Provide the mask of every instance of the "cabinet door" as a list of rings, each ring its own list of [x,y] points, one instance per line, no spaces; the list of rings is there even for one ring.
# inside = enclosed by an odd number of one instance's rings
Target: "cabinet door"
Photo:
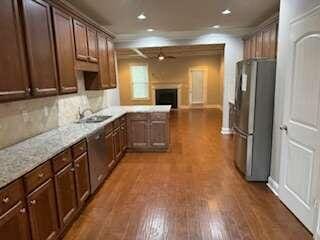
[[[65,227],[70,223],[74,216],[77,209],[77,198],[75,186],[74,168],[73,168],[72,164],[69,164],[59,172],[55,176],[55,185],[57,197],[57,204],[60,222],[60,226]]]
[[[120,147],[123,154],[126,149],[127,147],[127,128],[126,124],[122,124],[120,130]]]
[[[113,134],[114,149],[115,157],[116,161],[119,161],[120,160],[122,151],[121,150],[121,143],[120,128],[119,128],[115,130]]]
[[[80,207],[84,205],[85,202],[89,196],[90,192],[89,174],[88,163],[88,158],[87,153],[85,153],[79,157],[74,161],[75,171],[76,186],[78,203]]]
[[[266,58],[268,58],[270,54],[271,43],[270,40],[271,40],[270,37],[271,35],[270,28],[263,30],[262,35],[262,56]]]
[[[88,46],[87,35],[86,26],[82,23],[76,20],[73,20],[74,34],[75,43],[76,53],[76,59],[82,61],[87,61],[88,59]]]
[[[256,56],[257,58],[261,58],[262,56],[262,32],[259,32],[256,37]]]
[[[0,239],[7,240],[30,240],[29,224],[26,209],[23,203],[20,201],[13,207],[8,211],[0,217]]]
[[[101,34],[98,34],[98,42],[99,62],[99,78],[101,83],[101,87],[104,89],[110,88],[111,83],[110,82],[109,62],[108,57],[108,51],[107,40],[105,36]]]
[[[277,42],[278,34],[277,36],[278,32],[278,24],[274,23],[276,24],[273,24],[270,30],[270,48],[269,57],[272,58],[276,58],[277,56]]]
[[[26,58],[21,25],[21,21],[19,13],[19,8],[17,0],[2,0],[0,3],[0,35],[1,43],[0,50],[1,54],[0,61],[0,101],[6,101],[19,99],[27,97],[30,95],[30,88],[28,80],[28,74],[26,64]]]
[[[97,33],[96,31],[92,29],[87,27],[87,31],[88,47],[88,53],[89,59],[88,57],[89,62],[96,63],[98,62],[98,46],[97,37]]]
[[[110,133],[105,136],[105,141],[107,152],[107,162],[109,170],[113,168],[116,162],[115,157],[115,152],[113,134],[111,131]]]
[[[150,126],[150,143],[151,147],[158,148],[164,148],[168,147],[169,141],[169,136],[168,138],[169,133],[168,128],[168,124],[166,120],[152,120]]]
[[[38,96],[46,96],[58,94],[56,64],[54,46],[50,8],[49,4],[41,0],[23,0],[24,19],[28,54],[33,95]]]
[[[256,36],[252,36],[254,37],[251,37],[250,44],[250,49],[251,47],[250,52],[250,58],[255,58],[256,56]]]
[[[110,86],[114,88],[117,86],[116,77],[116,73],[115,56],[115,52],[114,45],[112,41],[108,39],[107,41],[108,51],[109,68],[110,82]]]
[[[133,148],[145,148],[149,147],[149,135],[148,120],[130,119],[129,122],[128,131],[129,129],[129,146]]]
[[[77,82],[75,73],[74,50],[74,39],[72,25],[72,17],[54,8],[53,11],[54,26],[55,34],[55,40],[57,57],[58,71],[59,81],[60,93],[72,93],[77,92]]]
[[[29,214],[31,227],[32,237],[33,240],[51,240],[56,239],[59,230],[58,225],[58,220],[55,194],[54,187],[52,179],[50,179],[39,187],[27,197]]]

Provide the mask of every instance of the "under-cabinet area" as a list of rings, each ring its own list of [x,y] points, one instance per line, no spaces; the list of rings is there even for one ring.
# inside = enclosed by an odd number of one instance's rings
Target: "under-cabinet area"
[[[0,20],[1,27],[0,36],[1,40],[0,73],[0,102],[5,102],[38,97],[43,97],[62,94],[76,93],[78,88],[76,78],[76,71],[84,71],[86,76],[90,76],[86,83],[87,90],[102,90],[116,87],[115,52],[113,45],[113,36],[104,28],[63,1],[57,0],[3,0],[0,4]]]
[[[30,240],[61,239],[73,222],[81,213],[87,202],[98,190],[124,156],[127,151],[166,151],[169,146],[169,116],[170,106],[134,106],[132,107],[115,107],[98,112],[95,118],[103,117],[107,120],[99,122],[91,122],[84,120],[53,130],[4,149],[0,151],[0,167],[3,171],[0,176],[0,239],[21,240]]]

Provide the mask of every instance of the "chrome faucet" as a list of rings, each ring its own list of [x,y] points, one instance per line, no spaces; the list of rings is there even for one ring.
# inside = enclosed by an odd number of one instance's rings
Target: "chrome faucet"
[[[93,110],[90,108],[86,108],[81,111],[81,109],[79,106],[79,116],[80,120],[84,118],[85,117],[85,113],[87,112],[91,112],[91,114],[93,114]]]

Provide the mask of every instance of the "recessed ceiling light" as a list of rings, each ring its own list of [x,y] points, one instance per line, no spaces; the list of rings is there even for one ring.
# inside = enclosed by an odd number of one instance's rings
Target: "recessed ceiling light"
[[[141,14],[137,16],[137,19],[141,20],[145,20],[146,19],[146,15],[145,17],[144,13],[141,13]]]
[[[223,15],[227,15],[231,14],[231,11],[228,9],[227,9],[223,11],[222,12]]]
[[[216,25],[212,26],[212,28],[216,29],[220,28],[220,25]]]
[[[146,30],[149,32],[153,32],[155,30],[151,28],[150,28]]]

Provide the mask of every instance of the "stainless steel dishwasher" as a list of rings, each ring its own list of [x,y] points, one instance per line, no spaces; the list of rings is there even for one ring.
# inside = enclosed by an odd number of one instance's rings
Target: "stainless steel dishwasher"
[[[107,150],[105,142],[105,134],[104,129],[101,129],[96,132],[90,136],[88,138],[88,143],[89,163],[90,177],[91,189],[91,193],[94,193],[101,184],[102,184],[104,179],[106,178],[108,166],[107,165]]]

